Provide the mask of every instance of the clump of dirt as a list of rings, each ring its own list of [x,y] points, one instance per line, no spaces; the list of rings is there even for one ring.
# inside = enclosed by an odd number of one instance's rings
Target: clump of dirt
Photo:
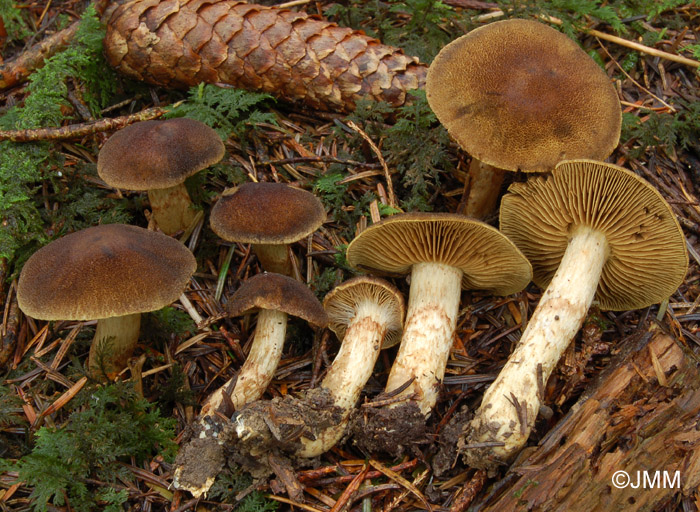
[[[368,453],[386,453],[395,457],[399,457],[406,453],[417,455],[418,446],[431,443],[426,425],[426,420],[419,408],[414,402],[409,402],[390,408],[386,407],[368,408],[359,410],[352,419],[350,430],[355,444],[364,451]]]
[[[178,479],[178,486],[184,488],[201,488],[209,478],[216,476],[221,470],[225,463],[225,456],[222,444],[230,437],[230,430],[224,420],[217,417],[207,417],[204,426],[198,420],[193,425],[188,427],[187,436],[188,441],[183,443],[175,461],[175,466],[180,468]],[[200,437],[202,432],[206,432],[206,436]]]
[[[340,423],[343,418],[343,409],[335,405],[330,391],[323,387],[307,391],[300,399],[289,395],[271,400],[260,400],[247,405],[234,415],[231,428],[235,431],[232,449],[235,461],[249,470],[259,473],[267,466],[265,454],[281,452],[292,456],[302,448],[302,439],[315,440],[321,432]]]
[[[463,436],[465,425],[467,425],[473,414],[466,406],[456,412],[442,429],[439,436],[438,441],[439,448],[432,460],[431,465],[436,476],[441,476],[453,468],[459,456],[458,447],[457,449],[459,439]]]

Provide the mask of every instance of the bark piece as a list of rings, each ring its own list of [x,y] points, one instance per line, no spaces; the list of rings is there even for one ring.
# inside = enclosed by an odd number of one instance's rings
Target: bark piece
[[[530,455],[510,469],[511,480],[478,509],[486,511],[521,510],[556,511],[657,511],[677,494],[690,495],[696,492],[700,481],[700,433],[698,429],[700,414],[700,372],[692,359],[671,336],[657,332],[646,334],[608,371],[601,376],[594,387],[542,441]],[[629,484],[617,489],[613,482],[613,474],[622,470],[630,477]],[[667,381],[666,387],[659,384],[659,368],[654,369],[654,355]],[[618,485],[626,483],[624,475],[619,475]],[[651,486],[657,473],[658,485]],[[674,483],[676,471],[681,475]],[[645,471],[648,479],[645,489]]]
[[[231,0],[224,0],[214,3],[191,0],[155,2],[151,0],[131,0],[117,7],[108,17],[105,51],[109,63],[129,77],[165,87],[188,88],[201,82],[230,84],[236,87],[267,92],[286,100],[300,100],[315,109],[351,111],[357,100],[363,98],[387,101],[396,107],[405,103],[407,90],[423,88],[427,67],[415,57],[405,55],[400,49],[384,45],[360,31],[340,27],[322,18],[288,10]]]

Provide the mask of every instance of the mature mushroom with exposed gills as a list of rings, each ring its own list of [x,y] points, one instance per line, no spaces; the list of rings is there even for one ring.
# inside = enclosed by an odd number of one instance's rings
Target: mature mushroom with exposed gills
[[[440,121],[460,146],[472,156],[470,171],[470,191],[465,214],[480,219],[495,209],[505,171],[548,172],[561,160],[582,158],[605,159],[618,144],[621,124],[621,106],[616,92],[608,75],[572,39],[545,24],[530,20],[512,19],[492,23],[475,29],[444,47],[430,65],[426,82],[427,100]]]
[[[98,320],[93,343],[90,350],[88,366],[90,373],[97,378],[107,377],[112,379],[125,367],[138,342],[141,313],[160,309],[175,301],[181,295],[196,267],[196,260],[190,251],[177,241],[163,234],[132,226],[120,224],[109,224],[89,228],[67,235],[50,243],[33,254],[26,262],[20,275],[18,287],[18,305],[27,316],[44,320]]]
[[[588,160],[574,160],[560,163],[548,179],[540,178],[512,185],[501,203],[500,228],[519,247],[532,263],[535,283],[546,289],[517,347],[495,381],[490,385],[474,418],[466,429],[466,438],[459,443],[467,462],[474,467],[491,467],[515,454],[525,443],[534,425],[541,401],[540,392],[564,351],[580,328],[594,298],[602,310],[625,310],[643,308],[668,298],[682,282],[688,265],[684,236],[671,208],[654,188],[630,171],[610,164]]]
[[[201,450],[211,450],[216,453],[222,451],[219,445],[224,440],[216,438],[222,427],[216,414],[229,416],[240,407],[259,398],[270,383],[281,358],[286,331],[288,315],[297,316],[318,327],[326,327],[328,318],[322,306],[308,287],[292,278],[278,274],[264,273],[248,279],[234,294],[227,305],[227,311],[231,317],[258,311],[255,335],[248,355],[245,362],[238,373],[208,397],[196,422],[194,439],[183,448],[175,470],[173,482],[176,488],[187,490],[197,497],[207,491],[212,484],[222,465],[209,468],[203,474],[200,467],[191,467],[184,461],[195,456]]]
[[[147,190],[153,216],[158,226],[164,233],[171,235],[188,227],[194,219],[196,213],[184,184],[185,179],[220,161],[225,153],[224,144],[214,130],[201,122],[185,118],[176,118],[163,121],[158,120],[138,122],[118,131],[105,142],[98,155],[97,169],[100,176],[109,186],[129,190]]]
[[[304,190],[279,183],[257,182],[259,183],[246,183],[238,187],[227,189],[212,209],[210,220],[213,231],[224,240],[245,243],[250,243],[262,266],[267,271],[288,275],[292,274],[291,260],[288,253],[288,245],[305,237],[317,230],[326,220],[325,211],[321,202],[316,196]]]
[[[236,417],[236,434],[240,441],[236,447],[246,450],[250,455],[258,456],[274,446],[281,446],[284,450],[302,457],[315,457],[327,451],[337,443],[345,433],[348,420],[364,386],[371,375],[380,350],[399,342],[405,309],[403,298],[396,288],[382,279],[362,276],[350,280],[338,286],[325,297],[324,304],[330,322],[329,326],[342,341],[341,347],[320,386],[307,392],[299,399],[288,396],[268,402],[256,402],[244,407]],[[304,420],[302,434],[285,445],[283,440],[276,438],[277,432],[272,432],[265,417],[273,417],[280,432],[287,416],[295,421]]]
[[[398,396],[409,397],[415,394],[417,400],[400,403],[405,407],[417,406],[422,416],[427,416],[436,402],[453,339],[462,289],[475,290],[487,290],[497,295],[508,295],[523,289],[531,279],[531,266],[512,242],[494,228],[486,224],[461,215],[442,213],[407,213],[393,216],[369,227],[357,236],[348,246],[347,257],[351,266],[375,273],[390,275],[411,274],[411,284],[405,324],[400,347],[386,384],[386,391],[391,392],[412,381]]]

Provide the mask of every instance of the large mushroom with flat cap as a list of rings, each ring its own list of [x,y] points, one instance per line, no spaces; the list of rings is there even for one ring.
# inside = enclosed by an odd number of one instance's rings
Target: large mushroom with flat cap
[[[227,305],[227,311],[230,316],[238,316],[257,312],[257,321],[255,333],[248,356],[237,374],[207,398],[194,428],[194,438],[182,449],[176,465],[173,482],[176,488],[190,491],[196,498],[208,490],[223,465],[223,438],[218,438],[222,427],[219,415],[230,417],[233,412],[246,404],[258,399],[268,386],[280,361],[286,332],[288,315],[299,317],[317,327],[325,327],[329,319],[319,301],[307,286],[287,276],[271,273],[263,273],[248,279],[234,294]],[[197,454],[208,451],[214,464],[202,465]]]
[[[541,392],[559,359],[582,324],[593,299],[604,310],[627,310],[643,308],[668,298],[682,282],[688,265],[684,236],[672,210],[656,189],[630,171],[610,164],[588,160],[574,160],[560,163],[548,179],[540,178],[512,185],[501,203],[500,228],[532,262],[535,284],[546,289],[517,347],[495,381],[490,385],[461,445],[468,463],[475,467],[490,467],[515,454],[525,443],[532,429],[540,406]]]
[[[246,452],[248,456],[257,459],[274,446],[301,457],[315,457],[331,449],[345,434],[349,418],[364,386],[371,375],[380,350],[399,342],[401,334],[404,314],[404,301],[399,291],[386,281],[375,277],[361,276],[341,284],[326,295],[323,304],[329,318],[329,326],[343,342],[319,387],[308,391],[298,398],[289,395],[269,401],[254,402],[242,409],[236,417],[237,452]],[[301,425],[301,433],[285,442],[285,431],[295,431]]]
[[[386,392],[392,392],[412,381],[398,396],[417,396],[414,402],[424,416],[428,415],[436,402],[440,383],[444,375],[455,328],[462,289],[485,290],[497,295],[507,295],[520,291],[529,283],[532,274],[530,265],[514,244],[493,227],[462,215],[442,213],[405,213],[390,217],[367,228],[350,243],[347,250],[347,259],[351,266],[374,273],[389,275],[410,274],[411,280],[406,319],[400,347],[386,384]]]
[[[161,230],[170,235],[187,228],[193,221],[196,213],[184,183],[187,178],[220,161],[225,153],[224,144],[213,129],[201,122],[186,118],[138,122],[118,131],[105,142],[98,155],[97,169],[100,177],[110,186],[126,190],[147,191],[154,219]]]
[[[18,305],[27,316],[43,320],[98,320],[94,340],[90,350],[88,367],[93,376],[114,378],[125,366],[138,342],[141,313],[160,309],[175,301],[181,295],[196,267],[196,260],[190,251],[177,241],[165,235],[138,227],[120,224],[110,224],[88,228],[65,236],[50,243],[33,254],[24,265],[18,282]]]
[[[288,251],[288,245],[308,236],[319,228],[326,220],[325,210],[319,199],[309,192],[279,183],[251,182],[225,191],[212,209],[210,220],[213,231],[224,240],[252,244],[252,248],[266,271],[288,275],[292,275],[292,266]]]
[[[494,210],[505,171],[550,172],[561,160],[584,158],[602,160],[609,156],[618,143],[621,124],[621,108],[617,94],[608,75],[571,38],[544,24],[526,19],[512,19],[492,23],[475,29],[444,47],[429,66],[426,82],[427,101],[438,118],[458,144],[473,157],[470,169],[471,184],[466,214],[479,219]]]

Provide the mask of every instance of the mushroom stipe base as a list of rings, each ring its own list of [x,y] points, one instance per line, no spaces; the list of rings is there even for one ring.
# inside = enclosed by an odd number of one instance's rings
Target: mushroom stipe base
[[[139,336],[141,313],[127,315],[108,318],[98,320],[95,335],[89,352],[88,365],[90,374],[99,380],[106,378],[113,380],[119,372],[127,366],[127,362],[137,345]]]

